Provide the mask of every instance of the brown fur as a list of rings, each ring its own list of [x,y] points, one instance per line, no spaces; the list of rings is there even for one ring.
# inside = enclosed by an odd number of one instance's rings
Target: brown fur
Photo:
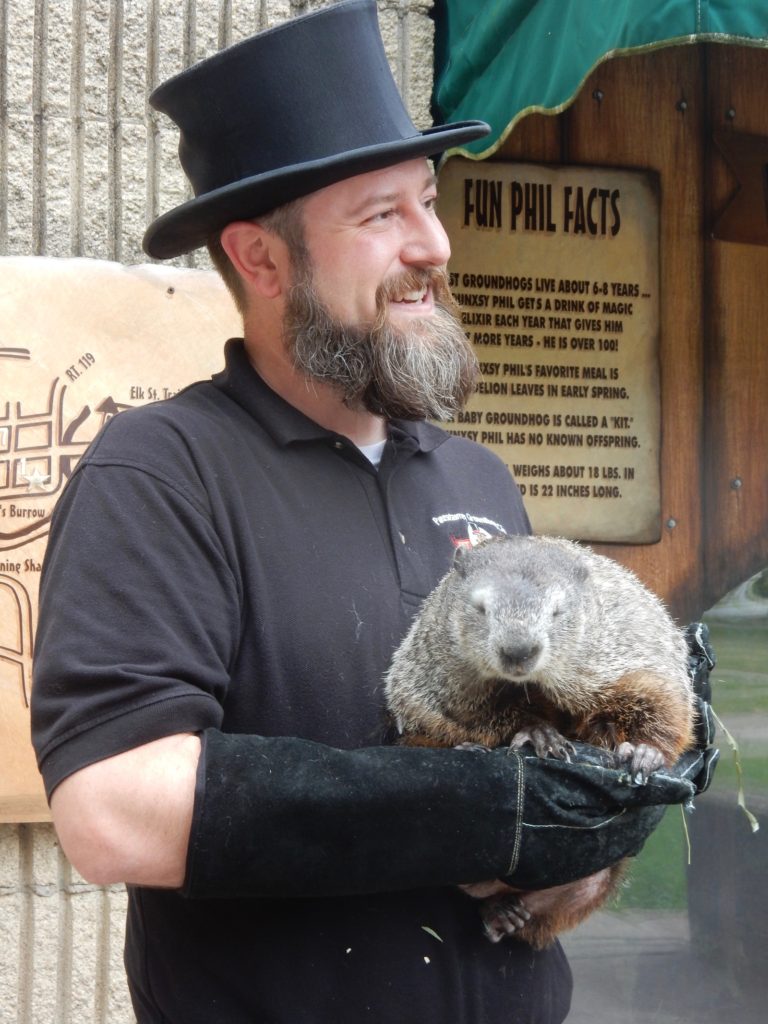
[[[641,774],[673,761],[691,744],[693,716],[685,641],[658,599],[621,565],[570,542],[549,538],[503,538],[458,555],[458,562],[424,603],[387,676],[387,698],[405,744],[450,747],[470,743],[491,747],[533,741],[537,754],[545,755],[554,730],[563,737],[618,751]],[[497,880],[462,887],[481,901],[486,930],[494,942],[509,933],[541,949],[603,904],[615,891],[624,871],[620,864],[581,881],[536,892],[519,893]],[[527,921],[515,915],[521,904],[531,917]]]

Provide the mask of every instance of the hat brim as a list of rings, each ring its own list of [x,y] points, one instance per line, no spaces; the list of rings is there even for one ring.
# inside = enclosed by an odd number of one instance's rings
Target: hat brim
[[[375,145],[281,168],[240,180],[192,199],[160,216],[148,227],[143,240],[144,251],[154,259],[168,259],[179,256],[203,245],[214,233],[235,220],[253,219],[279,206],[344,179],[421,156],[431,156],[487,135],[490,127],[483,121],[466,121],[431,128],[413,137]]]

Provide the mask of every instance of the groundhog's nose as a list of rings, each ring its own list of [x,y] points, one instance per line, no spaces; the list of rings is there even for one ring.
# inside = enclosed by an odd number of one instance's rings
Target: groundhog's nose
[[[511,674],[521,674],[531,668],[541,652],[541,645],[537,643],[520,643],[499,648],[500,661],[505,671]]]

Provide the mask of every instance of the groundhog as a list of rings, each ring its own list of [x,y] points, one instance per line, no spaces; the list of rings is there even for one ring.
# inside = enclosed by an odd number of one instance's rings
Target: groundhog
[[[457,550],[454,565],[426,600],[397,652],[386,678],[386,700],[404,744],[436,746],[480,745],[486,747],[532,745],[538,756],[570,757],[571,739],[610,749],[639,785],[661,765],[671,763],[692,744],[694,711],[686,642],[661,602],[628,569],[573,542],[549,537],[502,537]],[[552,944],[557,934],[578,924],[614,893],[622,874],[621,864],[573,884],[524,894],[496,880],[461,887],[480,900],[487,936],[494,942],[510,934],[540,949]]]

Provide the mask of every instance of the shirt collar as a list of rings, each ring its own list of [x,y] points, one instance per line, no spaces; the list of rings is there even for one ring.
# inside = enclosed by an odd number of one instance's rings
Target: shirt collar
[[[225,345],[225,369],[213,377],[213,383],[239,405],[262,426],[277,444],[283,446],[299,441],[325,440],[338,436],[312,420],[286,401],[269,387],[257,373],[248,359],[242,339],[230,339]],[[432,451],[441,445],[450,435],[427,421],[407,421],[398,419],[390,422],[390,433],[394,438],[411,439],[422,453]]]

